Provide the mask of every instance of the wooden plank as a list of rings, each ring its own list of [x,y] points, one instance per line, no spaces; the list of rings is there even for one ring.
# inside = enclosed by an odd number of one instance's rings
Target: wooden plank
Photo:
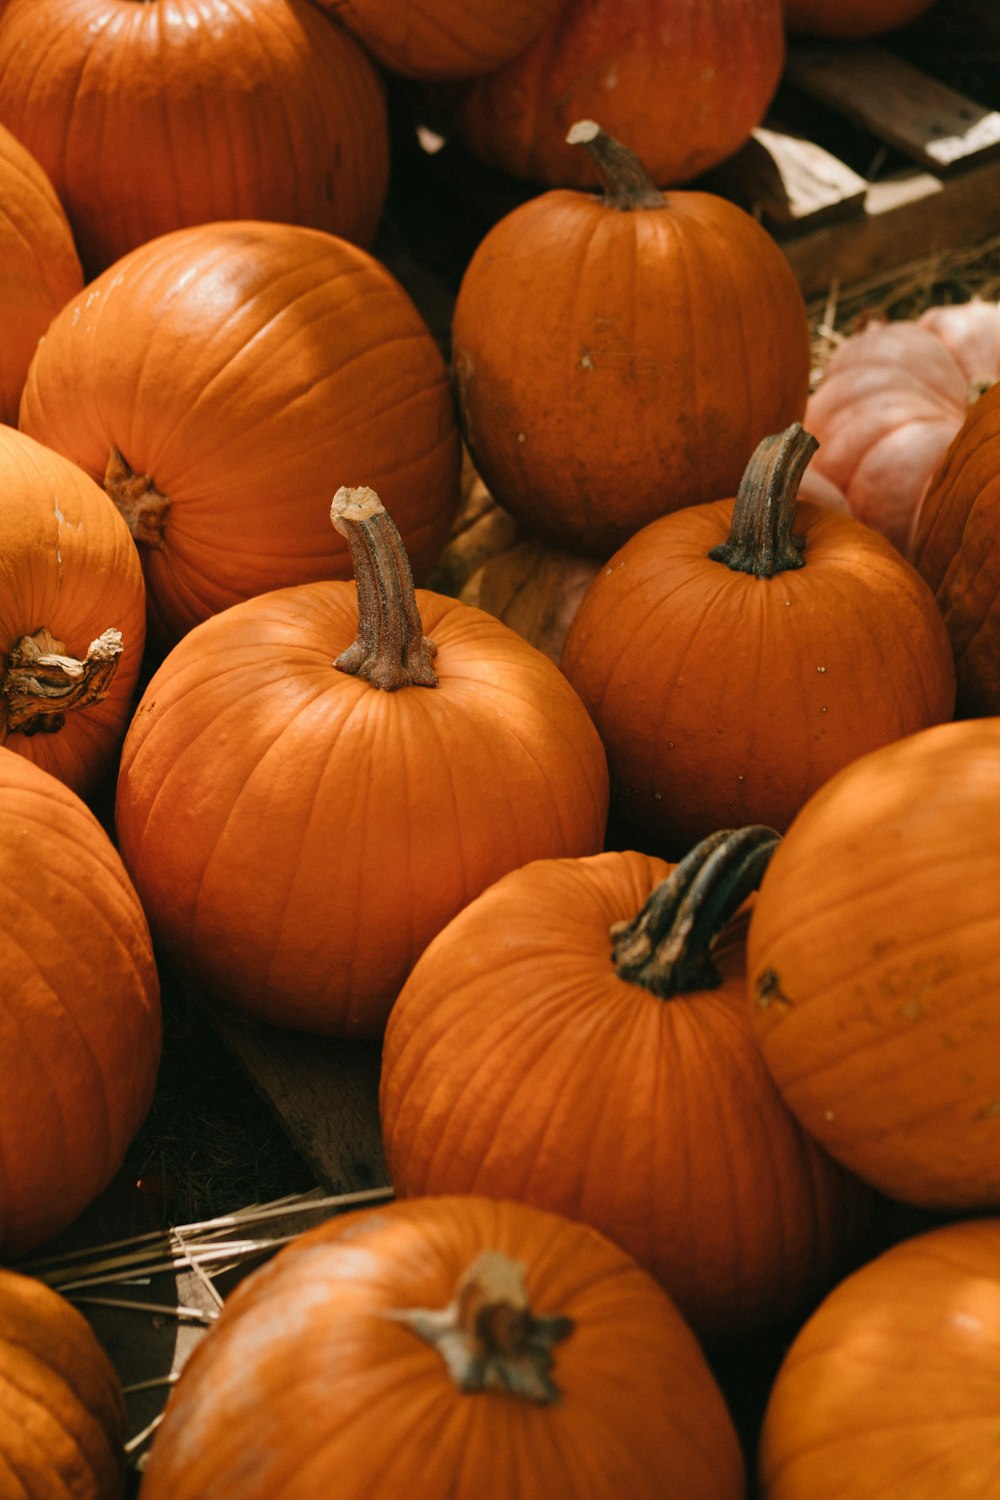
[[[920,164],[942,173],[1000,154],[1000,111],[987,109],[876,45],[793,44],[789,48],[784,80],[802,92],[841,113]]]
[[[704,176],[700,185],[726,196],[769,225],[781,228],[797,228],[861,210],[868,184],[865,179],[837,157],[801,135],[768,124],[755,130],[747,143],[719,167]]]

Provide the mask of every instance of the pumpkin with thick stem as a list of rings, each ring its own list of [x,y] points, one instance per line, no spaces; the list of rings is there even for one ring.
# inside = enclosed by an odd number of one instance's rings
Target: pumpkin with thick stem
[[[403,1202],[335,1217],[299,1238],[237,1288],[181,1373],[153,1443],[141,1489],[142,1500],[317,1500],[396,1500],[415,1485],[422,1500],[594,1500],[616,1494],[632,1500],[743,1500],[744,1466],[733,1424],[698,1343],[667,1296],[626,1254],[587,1227],[514,1203],[464,1196]]]
[[[797,483],[815,441],[798,424],[761,442],[747,468],[736,499],[688,508],[649,524],[612,557],[592,585],[567,634],[560,665],[591,711],[608,753],[615,807],[644,846],[675,855],[718,827],[760,820],[783,831],[809,796],[842,766],[871,749],[952,716],[955,699],[954,669],[947,634],[929,589],[886,540],[852,518],[796,500]]]
[[[119,1500],[125,1489],[125,1414],[121,1387],[113,1365],[82,1314],[68,1301],[34,1277],[0,1269],[0,1494],[25,1500]]]
[[[732,494],[757,441],[804,414],[810,359],[808,325],[802,297],[787,261],[768,234],[748,215],[719,196],[687,190],[664,194],[654,187],[636,156],[586,120],[572,132],[583,154],[593,153],[606,183],[604,198],[578,191],[547,192],[520,206],[495,225],[480,243],[462,279],[454,312],[452,348],[460,418],[475,465],[492,494],[526,529],[560,548],[606,558],[638,528],[671,509]]]
[[[33,361],[21,405],[20,427],[81,465],[115,500],[139,545],[148,586],[150,625],[158,650],[218,609],[269,589],[351,573],[347,546],[328,525],[329,475],[378,485],[403,534],[419,578],[441,551],[459,497],[460,443],[446,366],[427,326],[399,282],[367,252],[334,236],[299,226],[252,221],[209,224],[163,236],[123,258],[59,313]]]
[[[976,1210],[1000,1206],[1000,905],[1000,842],[1000,720],[993,718],[935,726],[855,760],[816,792],[792,823],[763,880],[749,931],[748,954],[751,1005],[764,1057],[787,1104],[811,1134],[849,1168],[892,1196],[927,1209]]]
[[[474,895],[509,869],[542,855],[593,853],[604,841],[608,777],[601,743],[580,701],[554,665],[505,626],[477,610],[413,586],[399,534],[372,490],[344,488],[335,496],[333,519],[349,540],[358,586],[336,581],[269,593],[229,609],[188,633],[153,676],[133,720],[123,751],[115,810],[120,846],[160,942],[211,994],[243,1015],[308,1030],[354,1035],[378,1034],[405,975],[432,936]]]
[[[872,1197],[813,1143],[782,1103],[759,1054],[747,1012],[744,954],[746,911],[734,914],[758,881],[779,836],[764,827],[714,834],[676,867],[635,852],[609,852],[585,859],[537,861],[497,882],[452,921],[417,962],[389,1017],[383,1053],[380,1111],[390,1176],[399,1195],[470,1192],[517,1199],[589,1223],[616,1241],[657,1277],[699,1334],[713,1341],[733,1340],[792,1316],[828,1286],[858,1242]]]
[[[75,464],[13,429],[0,426],[0,525],[5,543],[0,579],[0,743],[33,761],[82,795],[90,795],[118,753],[132,710],[145,639],[145,595],[141,569],[129,532],[107,497]]]

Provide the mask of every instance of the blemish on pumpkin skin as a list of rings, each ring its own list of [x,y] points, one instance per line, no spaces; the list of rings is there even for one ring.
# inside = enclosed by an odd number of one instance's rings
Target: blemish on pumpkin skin
[[[756,1006],[761,1009],[767,1009],[773,1006],[784,1006],[790,1008],[795,1004],[784,992],[777,971],[772,968],[767,968],[759,976],[755,985]]]
[[[1000,1100],[995,1100],[978,1112],[975,1118],[980,1121],[992,1120],[1000,1118]]]

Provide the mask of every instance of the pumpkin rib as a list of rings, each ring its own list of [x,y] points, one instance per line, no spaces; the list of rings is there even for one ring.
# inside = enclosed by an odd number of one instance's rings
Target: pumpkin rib
[[[88,1458],[77,1434],[68,1430],[54,1414],[51,1401],[28,1385],[20,1383],[8,1367],[0,1370],[0,1390],[4,1385],[14,1392],[25,1407],[38,1409],[43,1418],[46,1432],[32,1432],[30,1425],[21,1420],[18,1428],[22,1439],[29,1433],[36,1455],[50,1461],[52,1457],[50,1426],[54,1426],[59,1436],[65,1438],[79,1462],[76,1475],[69,1469],[55,1475],[67,1484],[67,1494],[71,1494],[70,1486],[74,1486],[81,1470],[89,1467]],[[33,1349],[5,1334],[2,1342],[18,1347],[44,1370],[44,1381],[46,1385],[55,1380],[59,1381],[64,1391],[74,1398],[74,1403],[83,1415],[90,1416],[90,1412],[78,1402],[75,1394],[62,1378],[62,1372],[56,1367],[37,1358]],[[58,1461],[61,1469],[70,1454],[63,1452]],[[101,1436],[99,1425],[94,1421],[96,1434]],[[5,1458],[9,1461],[10,1455],[5,1453]]]

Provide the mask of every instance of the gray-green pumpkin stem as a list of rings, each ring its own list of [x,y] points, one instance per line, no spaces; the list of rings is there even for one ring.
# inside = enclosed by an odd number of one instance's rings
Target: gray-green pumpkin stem
[[[807,464],[819,445],[817,439],[797,422],[780,433],[765,438],[757,446],[746,468],[737,493],[728,539],[710,551],[709,557],[724,564],[732,570],[749,573],[760,578],[769,578],[782,571],[802,568],[805,539],[792,533],[798,488]]]

